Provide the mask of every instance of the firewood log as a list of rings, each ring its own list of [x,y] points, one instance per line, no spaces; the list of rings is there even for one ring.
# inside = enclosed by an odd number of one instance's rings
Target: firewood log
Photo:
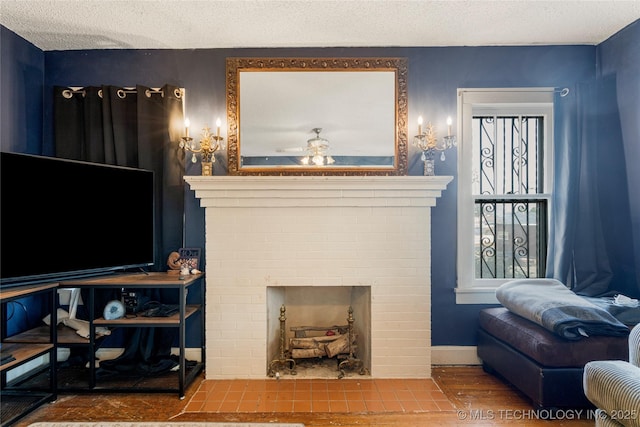
[[[325,345],[325,351],[328,357],[332,358],[339,354],[344,353],[349,353],[348,334],[344,334],[337,337],[339,338]],[[354,333],[352,336],[352,344],[355,343],[355,339],[356,337]]]
[[[295,332],[295,336],[298,338],[303,338],[307,336],[306,333],[309,332],[317,332],[336,331],[340,334],[345,333],[348,329],[348,325],[335,325],[333,326],[295,326],[290,328],[291,332]]]
[[[326,351],[322,348],[313,348],[309,349],[291,349],[291,357],[294,359],[306,358],[321,357],[326,356]]]
[[[319,348],[322,343],[330,342],[335,340],[341,336],[339,335],[335,335],[331,336],[322,336],[302,338],[290,338],[290,348]]]
[[[307,349],[320,348],[319,342],[309,338],[294,338],[290,340],[290,349]]]

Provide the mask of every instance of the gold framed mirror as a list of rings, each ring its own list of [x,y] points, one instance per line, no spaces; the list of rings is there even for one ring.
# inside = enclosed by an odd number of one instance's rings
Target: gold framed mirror
[[[228,135],[228,170],[230,175],[407,175],[407,58],[227,58],[226,66]]]

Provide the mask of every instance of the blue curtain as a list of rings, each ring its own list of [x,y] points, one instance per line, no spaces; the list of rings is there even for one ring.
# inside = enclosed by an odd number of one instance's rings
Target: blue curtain
[[[593,296],[621,293],[631,296],[637,296],[638,287],[633,276],[633,247],[630,236],[631,226],[624,156],[617,106],[615,79],[604,78],[591,82],[578,84],[566,97],[556,93],[554,104],[554,181],[552,213],[547,264],[547,276],[558,279],[578,294]]]

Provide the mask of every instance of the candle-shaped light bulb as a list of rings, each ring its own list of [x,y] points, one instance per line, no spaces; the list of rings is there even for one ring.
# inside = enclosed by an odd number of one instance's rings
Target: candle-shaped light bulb
[[[419,116],[418,119],[418,124],[419,126],[418,131],[418,135],[422,135],[422,128],[423,120],[422,116]]]
[[[190,122],[189,118],[186,118],[184,122],[185,130],[185,136],[188,137],[189,137],[189,132]]]
[[[452,118],[449,116],[447,119],[448,135],[449,136],[451,136],[451,130],[452,122]]]
[[[217,129],[216,134],[217,139],[221,138],[220,137],[220,135],[221,121],[219,117],[216,121],[216,125]]]

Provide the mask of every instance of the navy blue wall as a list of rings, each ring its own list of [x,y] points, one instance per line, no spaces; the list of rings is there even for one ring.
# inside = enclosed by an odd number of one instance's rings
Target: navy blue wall
[[[43,139],[42,134],[43,93],[44,73],[44,53],[36,47],[2,26],[0,26],[0,90],[0,148],[5,151],[23,152],[33,154],[41,153]]]
[[[194,128],[211,123],[214,117],[226,117],[225,88],[225,58],[231,56],[398,56],[408,58],[409,67],[408,82],[410,135],[418,130],[413,125],[420,114],[443,130],[446,117],[456,115],[456,89],[460,87],[501,87],[524,86],[564,87],[596,78],[596,57],[620,54],[627,56],[632,48],[624,43],[614,41],[600,48],[589,46],[474,47],[429,48],[220,49],[210,50],[110,50],[45,52],[43,127],[43,154],[53,153],[51,137],[51,94],[53,85],[97,85],[101,84],[158,86],[169,83],[186,88],[187,113]],[[478,311],[486,305],[455,305],[456,210],[457,182],[455,178],[433,211],[432,220],[433,247],[432,264],[432,345],[474,345]],[[204,214],[190,190],[186,189],[186,247],[204,247]],[[436,174],[458,176],[455,157],[452,152],[445,162],[436,164]],[[418,153],[412,150],[410,154],[410,175],[418,175],[423,172]],[[18,151],[27,146],[24,140],[11,145]],[[186,174],[200,174],[198,170],[188,164]],[[608,59],[612,72],[623,67]],[[630,36],[637,44],[640,37],[636,31]],[[637,154],[639,138],[636,131],[634,144]],[[640,110],[637,103],[631,113],[637,115]],[[2,103],[2,114],[10,106]],[[640,207],[635,205],[637,222]],[[630,84],[638,84],[637,76]]]
[[[0,25],[0,150],[36,154],[41,152],[42,142],[42,127],[44,67],[44,53],[36,47]],[[39,297],[28,297],[19,301],[22,305],[14,304],[7,308],[8,315],[13,320],[8,323],[6,332],[9,336],[40,324],[40,320],[48,308]]]

